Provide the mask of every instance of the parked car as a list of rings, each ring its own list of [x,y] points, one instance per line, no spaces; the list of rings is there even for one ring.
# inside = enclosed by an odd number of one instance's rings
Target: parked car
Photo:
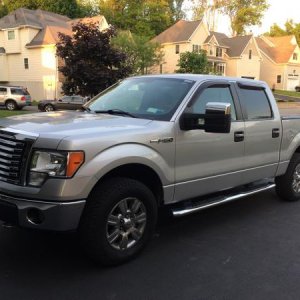
[[[296,86],[295,88],[296,92],[300,92],[300,86]]]
[[[47,112],[57,110],[76,110],[81,108],[88,100],[88,99],[89,98],[75,95],[73,96],[65,96],[57,100],[41,100],[38,104],[38,109],[41,111],[45,111]]]
[[[115,85],[93,98],[81,112],[65,111],[60,113],[34,114],[1,119],[0,124],[1,145],[6,146],[0,149],[0,219],[24,227],[47,230],[66,231],[77,230],[87,254],[97,262],[108,265],[121,263],[134,257],[143,249],[155,229],[159,207],[168,206],[174,216],[182,216],[276,187],[277,194],[285,201],[298,201],[300,197],[300,117],[281,117],[276,102],[268,85],[260,81],[203,75],[176,74],[139,77],[130,78]]]
[[[31,97],[28,91],[25,87],[19,86],[4,86],[0,85],[0,105],[6,106],[5,107],[9,110],[14,110],[21,109],[25,106],[30,106],[31,104]]]

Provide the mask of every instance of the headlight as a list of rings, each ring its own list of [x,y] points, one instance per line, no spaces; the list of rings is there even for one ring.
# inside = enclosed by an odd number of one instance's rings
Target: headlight
[[[48,177],[60,177],[67,178],[72,177],[82,164],[84,161],[84,152],[69,152],[47,151],[35,151],[33,154],[32,159],[30,164],[30,168],[28,181],[28,185],[35,186],[41,186]]]

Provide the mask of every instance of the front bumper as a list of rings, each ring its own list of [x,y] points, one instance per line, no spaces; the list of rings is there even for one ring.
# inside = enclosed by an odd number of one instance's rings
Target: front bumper
[[[0,220],[10,223],[29,228],[59,231],[69,231],[77,229],[85,204],[86,200],[81,200],[66,202],[49,202],[18,198],[2,194],[0,194]]]

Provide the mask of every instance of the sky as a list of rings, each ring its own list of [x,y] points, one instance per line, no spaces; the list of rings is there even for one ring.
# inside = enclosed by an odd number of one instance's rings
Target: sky
[[[268,0],[269,8],[266,12],[264,17],[262,20],[262,26],[255,26],[248,29],[249,31],[252,30],[253,34],[257,35],[262,34],[268,31],[270,27],[276,22],[279,26],[284,27],[285,22],[289,19],[293,19],[296,23],[300,23],[300,0]],[[221,15],[218,20],[218,26],[217,31],[227,33],[225,34],[230,34],[230,24],[228,18]],[[188,3],[189,1],[185,1]]]

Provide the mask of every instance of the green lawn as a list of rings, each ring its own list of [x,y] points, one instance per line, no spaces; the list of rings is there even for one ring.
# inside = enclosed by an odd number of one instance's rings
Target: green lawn
[[[292,91],[276,90],[275,89],[275,93],[284,95],[289,96],[296,97],[300,98],[300,92]]]
[[[31,111],[14,111],[0,110],[0,118],[7,117],[15,115],[25,114],[32,113]]]

